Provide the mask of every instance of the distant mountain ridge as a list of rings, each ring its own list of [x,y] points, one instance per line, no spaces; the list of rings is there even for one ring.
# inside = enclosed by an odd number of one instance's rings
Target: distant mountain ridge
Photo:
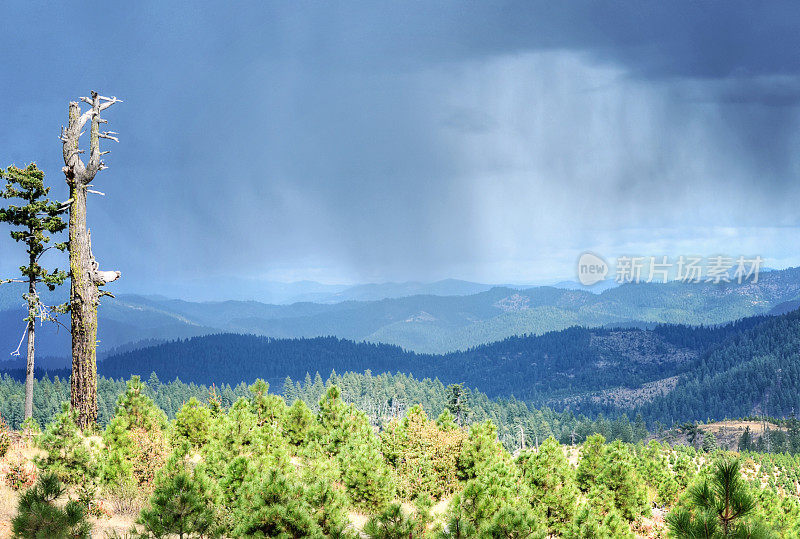
[[[193,302],[149,296],[119,295],[117,299],[104,299],[100,309],[99,334],[101,356],[118,346],[136,347],[134,343],[148,339],[167,340],[226,332],[255,334],[280,338],[328,336],[392,344],[417,352],[440,353],[466,349],[515,335],[544,333],[574,326],[613,326],[650,327],[659,323],[686,324],[719,324],[749,316],[784,313],[800,303],[800,267],[763,273],[758,283],[692,284],[673,282],[665,284],[627,284],[608,289],[600,293],[551,287],[517,288],[496,287],[471,295],[416,295],[372,301],[346,301],[330,304],[305,302],[286,305],[275,305],[249,301]],[[20,307],[12,311],[0,311],[0,350],[15,350],[23,328],[24,311]],[[44,325],[39,331],[37,341],[41,355],[68,357],[70,339],[65,331],[57,332],[55,326]],[[440,285],[442,291],[457,289],[463,291],[474,284],[455,281]],[[13,299],[5,288],[3,297]]]
[[[527,288],[535,285],[509,285],[485,284],[456,279],[446,279],[433,282],[422,282],[418,281],[371,283],[349,285],[343,284],[326,284],[313,281],[279,282],[254,279],[230,278],[217,278],[213,282],[197,281],[190,281],[184,285],[171,286],[167,291],[170,297],[181,297],[194,302],[216,302],[228,300],[241,301],[251,301],[279,305],[286,305],[300,302],[327,303],[337,303],[345,301],[372,301],[417,295],[469,295],[485,291],[497,286],[506,286],[514,288]],[[161,286],[155,285],[160,294],[154,294],[150,290],[146,295],[123,289],[122,294],[128,295],[165,296]]]

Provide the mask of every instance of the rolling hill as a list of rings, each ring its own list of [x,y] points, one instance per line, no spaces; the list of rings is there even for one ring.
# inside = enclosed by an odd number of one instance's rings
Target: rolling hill
[[[279,388],[287,376],[297,380],[318,372],[325,377],[332,371],[409,373],[416,378],[437,378],[444,383],[464,383],[494,397],[518,397],[532,403],[595,413],[643,412],[650,421],[676,419],[741,416],[763,409],[783,415],[800,408],[800,310],[775,317],[752,317],[721,326],[695,327],[680,325],[660,325],[650,329],[626,328],[570,328],[537,336],[513,337],[464,351],[440,355],[411,353],[396,346],[356,342],[330,337],[278,339],[248,335],[225,334],[191,338],[110,356],[99,364],[98,371],[106,377],[126,378],[135,373],[146,378],[154,371],[160,379],[209,384],[236,384],[262,378]]]

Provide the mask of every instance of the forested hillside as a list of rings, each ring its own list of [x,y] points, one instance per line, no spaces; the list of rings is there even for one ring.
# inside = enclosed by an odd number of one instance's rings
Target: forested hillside
[[[778,417],[796,417],[800,410],[800,311],[794,311],[785,315],[771,318],[747,331],[733,337],[696,360],[672,392],[639,408],[647,417],[660,418],[668,416],[685,420],[701,420],[706,418],[741,417],[755,415]]]
[[[407,373],[417,378],[439,379],[443,384],[462,383],[493,396],[514,396],[538,406],[567,407],[582,413],[615,415],[623,411],[642,412],[648,421],[669,424],[682,420],[717,419],[763,413],[775,416],[789,415],[800,409],[797,358],[800,311],[774,317],[754,317],[717,327],[662,325],[649,330],[572,328],[539,336],[513,337],[466,351],[440,355],[415,354],[394,346],[352,342],[331,337],[308,339],[278,339],[241,335],[214,335],[167,343],[111,356],[99,364],[99,373],[117,379],[136,374],[146,377],[153,371],[163,380],[179,379],[202,384],[233,384],[262,377],[277,387],[287,377],[303,379],[307,374],[341,372]]]

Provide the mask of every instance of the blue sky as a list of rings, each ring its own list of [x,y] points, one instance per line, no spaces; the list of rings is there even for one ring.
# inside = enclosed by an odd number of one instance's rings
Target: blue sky
[[[171,283],[227,287],[235,278],[337,282],[432,280],[451,277],[487,282],[536,282],[573,277],[576,257],[586,249],[606,255],[759,254],[774,268],[799,264],[800,184],[800,5],[795,2],[190,2],[67,3],[4,1],[0,7],[0,58],[2,117],[0,164],[39,162],[59,199],[66,198],[57,136],[70,102],[94,89],[125,100],[105,114],[120,136],[95,184],[107,196],[90,198],[89,216],[95,253],[103,267],[124,272],[115,289],[169,293]],[[0,242],[0,270],[5,276],[23,262],[20,247],[5,239]]]

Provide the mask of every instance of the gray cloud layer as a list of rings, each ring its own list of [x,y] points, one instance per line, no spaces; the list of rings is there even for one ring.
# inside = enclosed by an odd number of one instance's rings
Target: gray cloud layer
[[[61,11],[47,4],[9,3],[0,8],[8,30],[0,35],[1,65],[7,80],[0,92],[9,109],[0,136],[1,163],[37,160],[64,196],[56,135],[66,113],[66,101],[94,88],[126,98],[125,104],[110,110],[107,117],[123,136],[97,186],[109,196],[90,200],[95,251],[104,265],[126,271],[126,286],[142,289],[209,274],[333,280],[432,279],[451,276],[488,281],[524,281],[568,275],[576,254],[585,249],[652,254],[732,251],[765,255],[780,263],[800,263],[794,252],[798,221],[800,54],[800,9],[792,2],[685,3],[667,2],[374,3],[206,4],[139,3],[99,13],[83,5]],[[0,271],[18,266],[16,247],[2,241]],[[72,24],[86,29],[78,35],[66,31]]]

